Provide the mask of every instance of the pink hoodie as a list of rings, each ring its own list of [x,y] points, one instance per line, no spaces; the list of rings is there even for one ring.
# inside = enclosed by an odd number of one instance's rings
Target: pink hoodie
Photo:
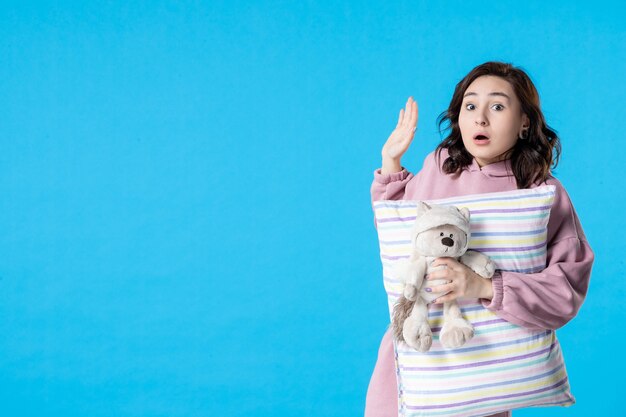
[[[562,327],[576,315],[583,302],[587,292],[594,256],[567,192],[556,178],[549,176],[545,183],[556,186],[555,198],[550,214],[547,239],[547,266],[542,272],[529,274],[498,270],[492,279],[494,295],[492,300],[481,299],[483,305],[505,320],[530,329],[556,329]],[[438,161],[434,150],[425,159],[422,169],[414,176],[404,168],[400,172],[384,175],[378,169],[374,171],[374,178],[371,188],[371,200],[426,200],[473,194],[517,190],[516,180],[511,170],[511,159],[490,164],[481,168],[475,160],[459,174],[446,174],[440,169],[448,156],[448,149],[443,149]],[[384,416],[397,416],[397,385],[395,371],[393,343],[388,329],[381,342],[377,361],[367,393],[365,417]]]

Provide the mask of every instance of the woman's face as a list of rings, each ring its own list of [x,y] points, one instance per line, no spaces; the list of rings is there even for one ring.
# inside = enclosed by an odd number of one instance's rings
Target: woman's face
[[[513,148],[523,130],[529,127],[529,118],[521,112],[520,103],[509,82],[499,77],[487,75],[476,78],[470,85],[465,92],[459,115],[459,125],[464,145],[466,149],[476,160],[480,167],[508,158],[507,152]],[[488,140],[478,141],[474,137],[480,134],[487,136]]]

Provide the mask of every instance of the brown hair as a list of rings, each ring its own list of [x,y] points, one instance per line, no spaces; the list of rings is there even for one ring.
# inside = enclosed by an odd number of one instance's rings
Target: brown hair
[[[511,158],[511,167],[517,183],[518,188],[529,188],[532,184],[544,182],[550,174],[550,167],[554,157],[554,169],[560,160],[561,148],[560,141],[556,132],[547,125],[540,107],[539,95],[534,85],[527,74],[520,68],[507,63],[493,61],[484,63],[475,67],[457,84],[448,109],[440,114],[437,119],[440,133],[442,124],[448,120],[449,124],[446,129],[451,129],[451,133],[437,146],[436,150],[439,154],[444,147],[448,149],[449,157],[444,161],[443,170],[446,174],[459,172],[465,167],[472,164],[473,157],[464,146],[458,121],[464,94],[469,85],[477,78],[485,75],[498,76],[510,83],[521,105],[521,111],[527,115],[530,121],[527,139],[518,139],[516,143],[507,156]]]

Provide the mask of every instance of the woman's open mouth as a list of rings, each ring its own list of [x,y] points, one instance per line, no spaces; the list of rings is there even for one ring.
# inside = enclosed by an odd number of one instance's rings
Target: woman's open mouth
[[[480,134],[478,135],[476,135],[473,139],[475,144],[482,145],[488,144],[490,141],[490,140],[487,136]]]

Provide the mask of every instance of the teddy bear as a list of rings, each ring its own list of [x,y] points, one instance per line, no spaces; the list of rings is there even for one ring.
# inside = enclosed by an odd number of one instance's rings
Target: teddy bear
[[[470,235],[470,213],[468,208],[464,207],[460,209],[453,205],[446,206],[426,203],[420,200],[417,205],[417,216],[411,232],[411,254],[409,258],[398,262],[394,268],[396,277],[405,285],[403,291],[394,307],[392,317],[392,332],[396,340],[405,343],[417,351],[424,352],[428,351],[432,344],[432,331],[429,325],[427,305],[446,293],[434,293],[425,291],[426,287],[445,284],[449,281],[443,279],[432,279],[425,282],[424,276],[437,270],[446,269],[446,265],[432,267],[433,260],[440,257],[451,257],[462,263],[484,278],[492,278],[495,272],[496,265],[488,256],[476,251],[468,250]],[[454,300],[443,304],[443,323],[440,333],[440,342],[445,349],[459,348],[474,336],[474,329],[470,322],[463,317],[458,303]]]

